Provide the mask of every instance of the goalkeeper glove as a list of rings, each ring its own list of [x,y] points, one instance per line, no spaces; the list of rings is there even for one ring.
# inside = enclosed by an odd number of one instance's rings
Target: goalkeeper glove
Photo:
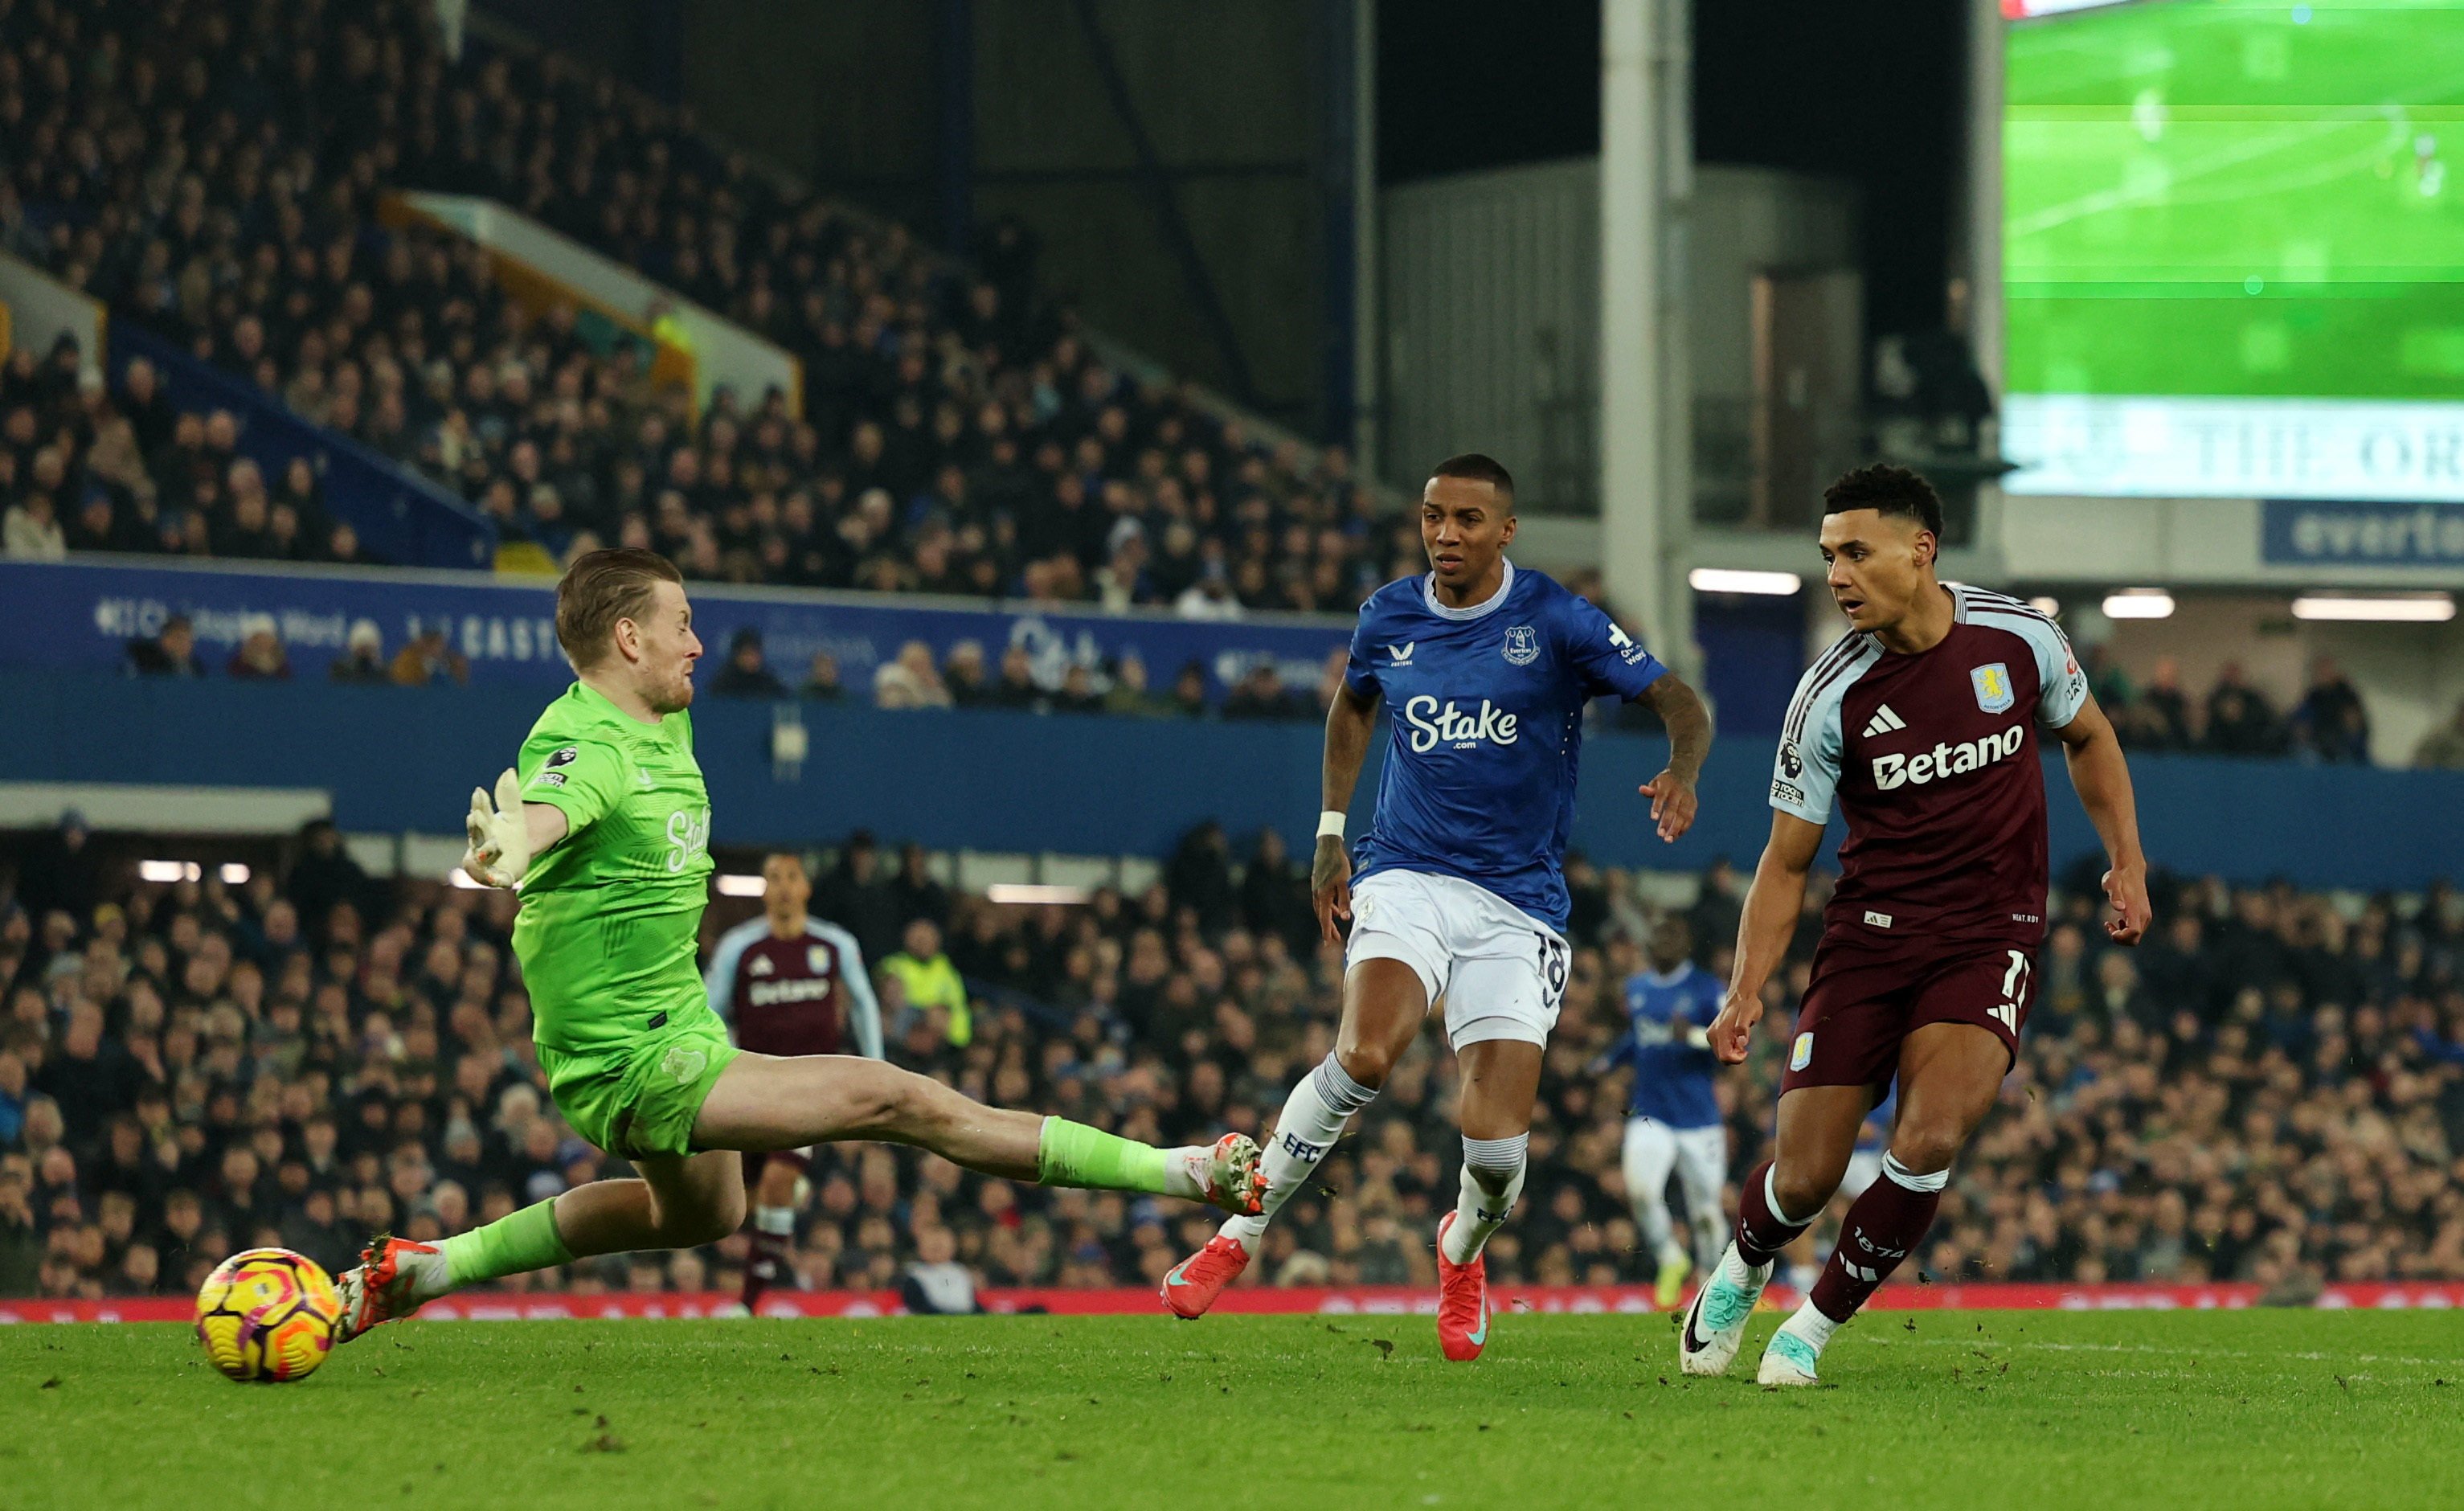
[[[509,768],[497,779],[493,806],[487,790],[474,788],[466,825],[470,843],[461,864],[467,875],[488,887],[512,888],[524,878],[532,855],[517,773]]]

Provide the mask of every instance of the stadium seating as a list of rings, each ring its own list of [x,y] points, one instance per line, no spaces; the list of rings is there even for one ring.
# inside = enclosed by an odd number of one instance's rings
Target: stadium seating
[[[337,1264],[371,1228],[434,1237],[608,1171],[548,1109],[530,1054],[526,1005],[506,943],[510,897],[370,879],[314,829],[284,874],[146,885],[105,875],[65,832],[26,856],[0,923],[0,1294],[181,1294],[228,1249],[275,1241]],[[2060,896],[2028,1054],[1956,1180],[1923,1264],[1938,1280],[2251,1280],[2290,1298],[2340,1280],[2464,1278],[2464,1204],[2452,1174],[2464,1141],[2464,898],[2365,900],[2207,883],[2167,885],[2154,938],[2135,955],[2100,948],[2086,894]],[[907,926],[926,918],[978,1000],[970,1041],[953,1044],[945,1017],[907,1012],[891,974],[880,974],[892,1058],[999,1102],[1052,1110],[1150,1139],[1260,1127],[1293,1071],[1328,1049],[1337,959],[1314,943],[1301,873],[1279,850],[1240,854],[1201,830],[1143,894],[1096,893],[1086,906],[1001,907],[933,881],[923,856],[848,846],[820,883],[814,909],[856,931],[874,964],[920,943]],[[1152,1284],[1209,1226],[1194,1210],[982,1180],[902,1150],[858,1145],[824,1153],[795,1262],[806,1286],[884,1288],[935,1225],[990,1284]],[[1574,867],[1576,960],[1535,1131],[1528,1210],[1489,1250],[1501,1281],[1595,1284],[1649,1278],[1618,1184],[1618,1086],[1582,1072],[1615,1032],[1617,990],[1651,912],[1628,873]],[[1266,1284],[1432,1282],[1426,1233],[1450,1194],[1452,1062],[1424,1040],[1309,1193],[1295,1201],[1252,1275]],[[583,1289],[723,1287],[742,1252],[737,1239],[695,1254],[593,1262],[536,1283]],[[1763,1157],[1784,1031],[1774,1026],[1745,1075],[1723,1083],[1735,1177]],[[1740,879],[1716,867],[1690,911],[1698,940],[1732,937]],[[1803,931],[1768,1020],[1785,1025],[1805,972]]]
[[[1157,604],[1216,618],[1250,608],[1346,609],[1413,558],[1334,450],[1316,461],[1097,359],[1067,312],[1037,302],[1030,256],[995,254],[978,276],[829,203],[790,194],[658,109],[561,60],[472,50],[452,60],[409,3],[265,11],[266,31],[219,6],[179,11],[165,26],[96,0],[69,0],[25,20],[0,54],[0,114],[28,135],[0,220],[8,244],[137,323],[278,396],[297,413],[459,491],[513,540],[561,556],[580,542],[655,544],[699,579]],[[309,559],[363,555],[316,519],[314,483],[281,479],[265,525],[246,486],[190,454],[231,449],[207,417],[165,414],[121,371],[113,397],[38,412],[2,492],[72,547]],[[657,388],[638,342],[591,340],[568,309],[534,318],[504,296],[475,246],[415,225],[385,226],[384,195],[419,186],[493,197],[608,252],[797,354],[804,371],[802,417],[781,393],[723,395],[696,417],[682,391]],[[125,61],[111,71],[71,65],[96,46]]]
[[[973,272],[847,208],[789,190],[669,112],[570,60],[469,45],[453,57],[407,0],[344,12],[277,7],[269,34],[210,5],[141,29],[102,0],[70,0],[27,20],[0,53],[0,112],[41,148],[19,157],[0,223],[7,244],[300,418],[458,493],[509,542],[561,556],[588,543],[651,544],[700,579],[1173,607],[1198,618],[1272,607],[1341,611],[1419,561],[1417,540],[1353,480],[1339,450],[1308,463],[1292,446],[1267,447],[1181,392],[1110,366],[1035,287],[1031,240],[1012,226],[988,236]],[[229,411],[167,400],[160,373],[117,359],[108,395],[80,394],[61,355],[26,349],[0,375],[0,500],[11,556],[128,550],[257,559],[410,561],[406,546],[327,515],[314,468],[252,464]],[[649,355],[561,308],[535,316],[499,287],[482,248],[386,207],[406,187],[493,198],[619,260],[796,354],[803,369],[801,417],[780,393],[725,395],[696,418],[681,390],[654,383]],[[2135,748],[2366,761],[2368,719],[2351,687],[2331,676],[2281,716],[2257,690],[2227,684],[2196,699],[2160,670],[2145,690],[2106,675],[2099,688]],[[66,66],[78,48],[110,45],[127,66],[103,72]]]
[[[58,0],[0,22],[0,119],[19,145],[0,181],[0,244],[109,304],[116,319],[297,418],[469,500],[502,539],[559,557],[597,542],[656,546],[697,580],[1170,608],[1197,620],[1278,608],[1340,612],[1419,562],[1418,540],[1331,451],[1314,457],[1112,361],[1036,287],[1031,239],[1002,227],[968,268],[854,210],[790,190],[600,73],[477,43],[452,56],[411,1],[155,8]],[[229,1250],[276,1241],[339,1267],[368,1231],[457,1232],[608,1169],[545,1103],[501,895],[367,878],[316,828],[280,870],[157,885],[103,873],[73,832],[42,837],[0,881],[0,1295],[184,1295]],[[2030,1050],[1953,1186],[1921,1263],[1936,1280],[2246,1280],[2288,1299],[2343,1280],[2464,1277],[2464,905],[2443,888],[2402,899],[2170,882],[2152,941],[2135,955],[2105,949],[2079,880],[2058,895]],[[964,1040],[883,981],[893,1058],[982,1096],[1165,1141],[1263,1126],[1297,1069],[1326,1053],[1340,962],[1316,941],[1294,864],[1270,848],[1239,863],[1201,831],[1148,892],[1026,908],[946,890],[913,853],[882,876],[850,845],[815,902],[883,959],[945,947],[978,1001]],[[174,397],[157,363],[114,355],[105,392],[80,389],[75,352],[18,347],[0,369],[0,546],[12,558],[92,551],[255,560],[404,564],[333,515],[315,466],[261,466],[231,409]],[[1187,1209],[982,1180],[905,1151],[863,1145],[824,1153],[795,1257],[804,1285],[882,1289],[939,1227],[992,1285],[1150,1285],[1211,1226]],[[1488,1250],[1502,1283],[1648,1280],[1617,1175],[1618,1086],[1581,1070],[1617,1030],[1617,993],[1661,892],[1589,865],[1575,868],[1577,953],[1541,1108],[1527,1208]],[[417,187],[497,200],[794,352],[803,392],[724,393],[699,409],[638,343],[510,296],[481,250],[388,204]],[[1451,1193],[1453,1062],[1425,1040],[1269,1239],[1255,1283],[1430,1284],[1429,1226]],[[714,644],[711,692],[769,702],[794,688],[848,704],[1200,717],[1210,672],[1193,659],[1106,688],[1088,666],[1032,684],[981,644],[913,641],[850,685]],[[2165,667],[2138,687],[2089,653],[2100,696],[2136,750],[2365,760],[2368,712],[2330,666],[2284,715],[2233,674],[2197,699]],[[90,688],[12,700],[27,728],[75,727],[128,762],[275,764],[253,735],[127,741]],[[1722,1083],[1735,1178],[1761,1159],[1806,929],[1749,1071]],[[735,1240],[669,1257],[599,1260],[524,1282],[571,1288],[723,1289]],[[721,705],[705,714],[719,780],[771,782],[770,708]],[[1212,710],[1225,719],[1314,718],[1326,699],[1262,660]],[[1691,911],[1707,962],[1735,932],[1737,877],[1713,866]],[[182,685],[113,685],[166,737],[204,723]],[[473,740],[536,707],[527,690],[445,692]],[[2378,773],[2326,773],[2268,841],[2308,822]],[[1212,749],[1315,751],[1309,738],[1211,727]],[[398,680],[467,675],[437,631]],[[287,675],[278,637],[208,674]],[[352,737],[435,720],[405,691]],[[212,712],[305,708],[216,686]],[[2223,801],[2150,817],[2232,831]],[[954,813],[905,761],[879,777]],[[2148,792],[2176,799],[2191,780],[2147,762]],[[1188,736],[1159,720],[1125,751]],[[1587,771],[1640,757],[1602,741]],[[2464,763],[2452,730],[2424,762]]]

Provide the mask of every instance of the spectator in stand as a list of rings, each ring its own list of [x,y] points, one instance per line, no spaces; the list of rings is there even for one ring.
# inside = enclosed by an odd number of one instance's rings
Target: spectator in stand
[[[2079,652],[2080,667],[2088,679],[2090,691],[2101,708],[2117,716],[2131,707],[2135,694],[2134,687],[2126,673],[2112,654],[2109,646],[2098,643]]]
[[[785,698],[786,689],[767,666],[760,631],[749,626],[737,629],[731,639],[728,662],[710,683],[710,691],[716,696],[737,698]]]
[[[1282,720],[1315,716],[1316,712],[1287,690],[1278,666],[1270,657],[1259,660],[1226,697],[1221,713],[1226,720]]]
[[[15,30],[0,110],[28,141],[108,141],[65,176],[40,152],[10,170],[18,248],[143,327],[311,422],[429,476],[554,556],[578,539],[646,537],[697,578],[1167,606],[1187,596],[1209,616],[1266,606],[1346,610],[1378,583],[1388,534],[1342,452],[1265,444],[1183,388],[1112,370],[1090,353],[1067,308],[1038,299],[1022,239],[984,246],[1002,265],[966,275],[894,227],[879,228],[758,173],[670,112],[565,59],[511,55],[475,41],[449,55],[418,6],[386,2],[336,19],[311,8],[233,24],[224,6],[137,18],[98,0],[62,0]],[[123,368],[117,395],[80,395],[67,367],[28,351],[10,365],[38,435],[0,481],[0,509],[39,489],[87,539],[154,551],[358,559],[361,543],[326,526],[290,469],[262,481],[266,511],[231,486],[228,422],[188,437],[151,366]],[[594,347],[576,312],[506,290],[473,243],[380,216],[385,193],[420,186],[495,198],[662,282],[655,318],[670,334],[688,297],[792,349],[803,364],[801,416],[781,393],[715,392],[698,414],[682,388],[655,379],[639,341]],[[151,496],[128,482],[87,520],[88,483],[107,471],[86,452],[116,408],[131,418]],[[210,126],[185,99],[189,73],[250,85],[214,100]],[[39,481],[30,463],[65,425],[74,443]],[[45,58],[118,58],[55,80]]]
[[[360,548],[356,529],[346,521],[338,521],[333,524],[326,539],[326,547],[322,559],[337,565],[371,565],[371,559],[363,554]]]
[[[2217,682],[2206,705],[2204,748],[2212,754],[2233,756],[2260,756],[2283,754],[2285,742],[2284,727],[2265,696],[2246,684],[2238,662],[2227,662],[2220,668]]]
[[[314,828],[288,876],[131,887],[122,879],[33,932],[21,913],[0,931],[0,1283],[64,1296],[184,1293],[218,1257],[254,1240],[336,1256],[376,1226],[441,1237],[597,1172],[598,1158],[556,1120],[519,1046],[528,1010],[504,953],[514,900],[421,882],[389,883],[341,902],[331,826]],[[2448,1176],[2464,1141],[2464,900],[2441,886],[2415,899],[2353,900],[2159,879],[2160,923],[2137,959],[2096,945],[2094,889],[2057,889],[2032,1049],[1953,1181],[1918,1273],[1944,1280],[2244,1279],[2289,1299],[2339,1280],[2464,1278],[2464,1201]],[[1122,1132],[1264,1125],[1283,1078],[1329,1050],[1341,962],[1272,922],[1306,912],[1305,882],[1263,837],[1228,896],[1228,855],[1199,835],[1169,882],[1132,898],[1100,889],[1084,907],[1003,907],[911,884],[920,854],[883,883],[869,837],[851,837],[816,910],[899,935],[921,924],[906,955],[943,986],[982,978],[962,1047],[922,1010],[891,1053],[956,1083],[1078,1111]],[[810,1172],[816,1198],[788,1257],[803,1285],[888,1287],[913,1264],[961,1266],[971,1285],[1153,1284],[1184,1237],[1121,1203],[983,1180],[886,1146],[821,1150]],[[1441,1109],[1459,1092],[1451,1061],[1423,1042],[1408,1055],[1314,1187],[1287,1206],[1258,1273],[1265,1283],[1434,1283],[1427,1255],[1396,1236],[1434,1222],[1453,1142]],[[1535,1109],[1531,1213],[1487,1258],[1500,1283],[1647,1281],[1617,1167],[1622,1083],[1551,1072]],[[1559,1058],[1577,1066],[1619,1031],[1613,993],[1658,917],[1624,876],[1569,869],[1576,905]],[[1768,1153],[1770,1092],[1789,1050],[1785,1031],[1759,1038],[1725,1100],[1733,1180]],[[731,1289],[741,1272],[741,1238],[630,1267],[620,1284]],[[1774,984],[1772,1021],[1787,1023],[1811,931]],[[1783,1261],[1801,1273],[1830,1240],[1837,1211]],[[604,1283],[579,1268],[518,1282],[550,1289]],[[930,909],[947,906],[951,945],[931,934]],[[885,969],[886,1001],[910,990]]]
[[[1202,664],[1193,661],[1185,664],[1176,678],[1171,698],[1171,712],[1182,717],[1202,718],[1214,716],[1216,712],[1208,700],[1206,672]]]
[[[44,1269],[45,1231],[32,1205],[33,1174],[30,1163],[22,1155],[0,1154],[0,1296],[27,1296],[36,1294]]]
[[[1311,948],[1314,923],[1308,874],[1291,858],[1279,831],[1269,825],[1262,827],[1242,875],[1238,892],[1241,920],[1256,936],[1282,938],[1287,950],[1304,953]]]
[[[1023,645],[1013,643],[1004,650],[1001,662],[999,680],[990,690],[988,700],[990,706],[1020,712],[1047,712],[1050,704],[1045,690],[1035,678],[1032,659]]]
[[[73,808],[62,811],[55,826],[30,845],[24,857],[26,865],[17,888],[27,909],[48,921],[55,912],[83,917],[102,901],[102,869],[91,843],[91,828],[82,811]],[[0,922],[14,909],[0,905]],[[0,957],[5,957],[7,945],[0,942]]]
[[[444,679],[459,686],[468,684],[470,669],[467,658],[450,643],[444,626],[430,624],[414,636],[392,660],[390,679],[399,686],[429,686]]]
[[[99,484],[90,486],[76,514],[66,526],[66,549],[82,553],[121,551],[138,548],[111,491]]]
[[[799,696],[808,700],[838,703],[844,696],[837,660],[829,651],[822,650],[815,652],[808,666],[806,678],[799,690]]]
[[[914,1238],[916,1258],[904,1267],[899,1285],[901,1303],[908,1312],[918,1315],[970,1315],[982,1312],[972,1272],[957,1260],[957,1239],[949,1228],[935,1224],[917,1228]]]
[[[883,961],[882,974],[898,987],[905,1013],[899,1018],[892,1037],[904,1041],[921,1020],[932,1029],[934,1040],[963,1049],[973,1039],[973,1018],[965,984],[944,949],[941,931],[930,918],[916,917],[908,922],[902,934],[903,948]]]
[[[1149,687],[1147,671],[1143,658],[1133,650],[1124,652],[1114,664],[1104,698],[1104,711],[1113,714],[1136,717],[1156,717],[1168,715],[1174,711],[1167,702],[1155,696]]]
[[[173,615],[165,621],[162,629],[152,638],[131,641],[127,647],[127,669],[131,675],[155,676],[203,677],[206,673],[204,663],[196,651],[193,627],[186,615]]]
[[[299,852],[288,875],[283,896],[294,905],[300,925],[331,951],[338,945],[357,953],[362,918],[374,890],[372,881],[349,851],[333,821],[319,818],[304,824],[299,835]],[[338,925],[333,916],[335,909],[345,906],[352,909],[347,920]]]
[[[0,1050],[0,1148],[11,1147],[18,1142],[23,1128],[28,1091],[28,1073],[24,1061],[13,1051]]]
[[[280,639],[275,620],[268,614],[253,614],[243,620],[241,641],[227,665],[226,673],[236,680],[289,680],[291,673],[287,651]]]
[[[331,533],[322,509],[322,488],[314,466],[306,456],[295,456],[285,465],[282,484],[272,507],[277,525],[287,517],[291,527],[304,541],[320,542]]]
[[[1194,910],[1201,928],[1221,930],[1233,916],[1235,892],[1232,880],[1228,838],[1220,823],[1210,819],[1186,833],[1166,865],[1165,887],[1179,904]]]
[[[1717,856],[1704,872],[1694,904],[1685,914],[1698,963],[1710,964],[1710,953],[1731,947],[1738,934],[1749,878],[1742,876],[1727,856]],[[1638,946],[1647,942],[1647,935],[1637,933]]]
[[[348,630],[344,655],[336,659],[329,668],[329,679],[338,684],[383,685],[392,682],[391,670],[383,654],[383,637],[379,626],[371,620],[362,619],[354,622]]]
[[[930,646],[921,641],[912,641],[903,646],[897,657],[875,668],[873,688],[875,707],[886,709],[925,709],[953,707],[953,696],[933,662]]]
[[[1093,673],[1083,664],[1072,663],[1065,672],[1062,687],[1053,694],[1052,707],[1054,712],[1067,713],[1100,713],[1105,712],[1105,695],[1096,690]]]
[[[244,456],[229,464],[221,511],[208,525],[212,555],[247,559],[270,559],[278,556],[271,520],[271,505],[258,466]]]
[[[2176,657],[2163,654],[2156,661],[2148,685],[2139,693],[2130,707],[2127,724],[2134,747],[2153,751],[2189,751],[2195,746],[2189,701],[2180,685],[2180,669]]]
[[[930,856],[922,844],[911,841],[901,848],[898,870],[888,886],[898,913],[905,918],[926,918],[938,927],[946,927],[953,904],[949,889],[932,874]]]
[[[0,516],[0,553],[11,558],[55,560],[65,558],[68,548],[67,537],[59,521],[54,493],[37,491],[20,494]]]
[[[872,833],[859,829],[849,836],[834,865],[817,887],[813,911],[855,934],[866,959],[881,960],[898,947],[903,922],[893,891],[881,872],[881,857]]]
[[[1243,617],[1245,610],[1242,600],[1236,595],[1223,561],[1218,558],[1208,560],[1197,580],[1177,597],[1173,604],[1174,612],[1183,619],[1213,621],[1233,621]]]
[[[993,691],[987,681],[987,668],[982,643],[965,638],[953,646],[942,667],[944,681],[955,707],[964,709],[985,707],[992,701]]]
[[[2290,718],[2292,748],[2297,755],[2321,761],[2369,764],[2369,721],[2360,694],[2343,676],[2332,657],[2321,655],[2314,660],[2310,686]]]

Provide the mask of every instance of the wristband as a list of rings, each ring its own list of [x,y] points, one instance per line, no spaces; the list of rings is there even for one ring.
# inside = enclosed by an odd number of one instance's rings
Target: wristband
[[[1342,811],[1330,809],[1322,811],[1316,831],[1319,838],[1332,838],[1342,840],[1348,816]]]

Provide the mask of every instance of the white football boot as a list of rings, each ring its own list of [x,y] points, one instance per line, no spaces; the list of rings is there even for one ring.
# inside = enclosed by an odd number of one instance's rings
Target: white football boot
[[[1725,1373],[1739,1349],[1748,1324],[1774,1268],[1772,1262],[1750,1268],[1744,1264],[1732,1240],[1703,1282],[1686,1312],[1680,1334],[1680,1369],[1686,1374],[1712,1376]]]

